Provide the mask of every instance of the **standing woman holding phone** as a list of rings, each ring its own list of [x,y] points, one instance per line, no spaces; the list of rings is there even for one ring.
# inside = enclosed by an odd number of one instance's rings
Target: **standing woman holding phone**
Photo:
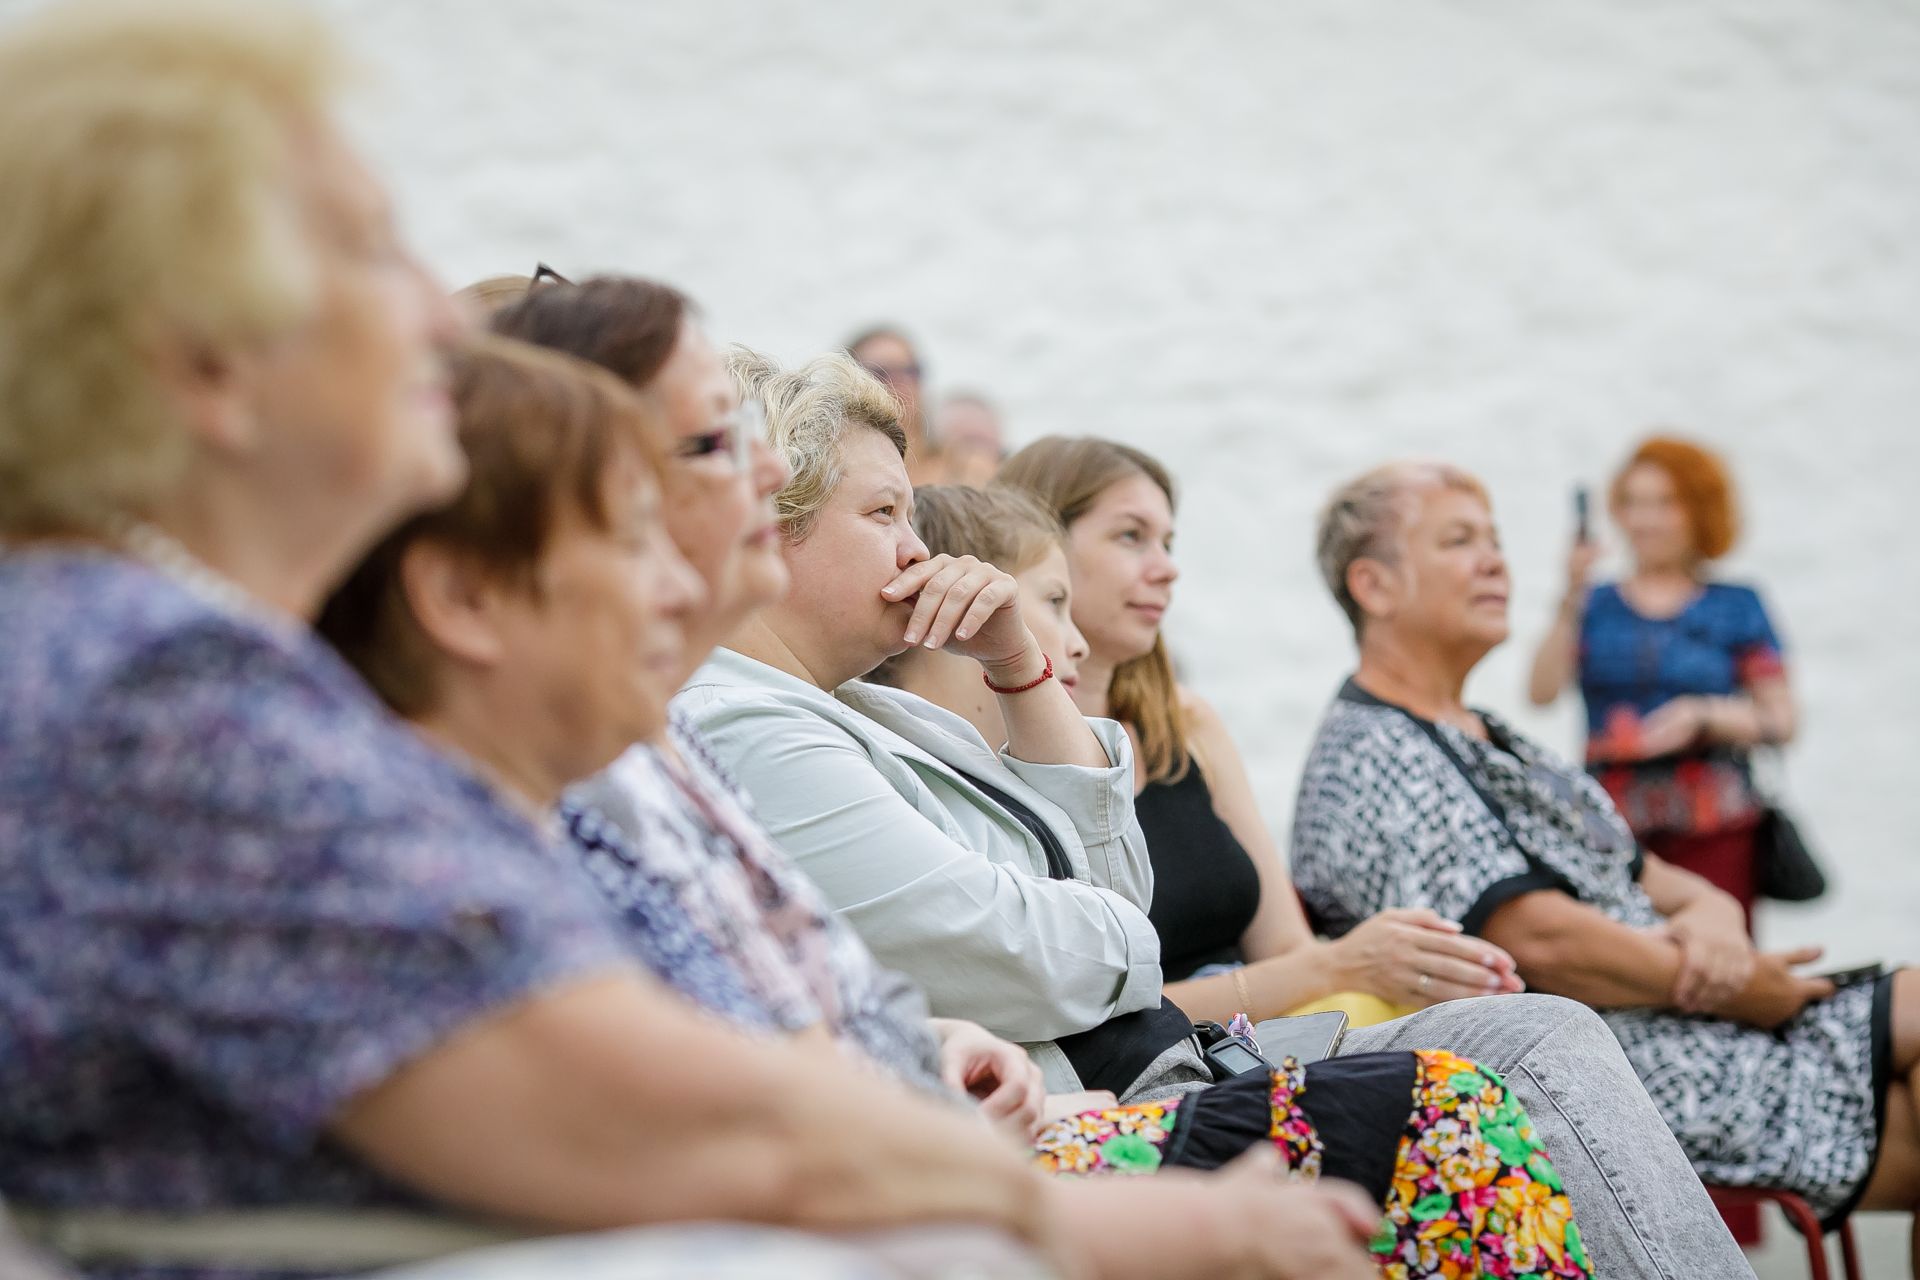
[[[1641,842],[1664,859],[1698,874],[1733,896],[1750,914],[1756,891],[1756,837],[1762,812],[1747,763],[1753,747],[1787,743],[1795,731],[1796,715],[1775,630],[1758,593],[1751,587],[1710,580],[1710,565],[1731,550],[1739,531],[1734,489],[1722,459],[1698,444],[1657,436],[1640,444],[1611,484],[1608,509],[1628,541],[1632,565],[1621,581],[1588,587],[1597,547],[1583,535],[1570,553],[1567,591],[1551,628],[1535,655],[1528,692],[1535,705],[1548,705],[1577,675],[1588,718],[1587,762]]]

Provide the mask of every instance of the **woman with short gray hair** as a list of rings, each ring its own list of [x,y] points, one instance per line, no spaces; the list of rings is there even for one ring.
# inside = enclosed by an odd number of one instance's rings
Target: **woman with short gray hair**
[[[1920,1198],[1920,979],[1911,971],[1866,974],[1846,987],[1792,972],[1820,952],[1754,953],[1738,903],[1705,881],[1641,850],[1603,788],[1488,713],[1467,706],[1462,690],[1471,670],[1507,637],[1508,571],[1485,490],[1472,476],[1443,464],[1401,463],[1371,471],[1337,490],[1322,514],[1317,542],[1323,575],[1356,630],[1359,665],[1324,718],[1300,784],[1291,851],[1296,884],[1321,921],[1338,935],[1385,908],[1426,906],[1512,953],[1529,985],[1599,1007],[1700,1176],[1715,1184],[1780,1188],[1802,1194],[1830,1225],[1854,1208],[1911,1210]]]

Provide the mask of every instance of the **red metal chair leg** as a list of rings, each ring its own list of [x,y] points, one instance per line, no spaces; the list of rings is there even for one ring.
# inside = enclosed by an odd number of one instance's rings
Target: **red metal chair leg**
[[[1731,1188],[1709,1185],[1707,1190],[1719,1208],[1755,1206],[1765,1202],[1775,1203],[1807,1243],[1810,1280],[1830,1280],[1830,1264],[1820,1223],[1805,1199],[1789,1192],[1760,1188]],[[1848,1280],[1864,1280],[1850,1217],[1834,1228],[1840,1239],[1844,1273]]]
[[[1818,1220],[1802,1197],[1789,1195],[1771,1196],[1804,1238],[1807,1245],[1811,1280],[1829,1280],[1829,1271],[1824,1236]]]
[[[1864,1274],[1860,1265],[1855,1238],[1850,1217],[1843,1220],[1837,1231],[1840,1238],[1844,1272],[1848,1280],[1864,1280]]]

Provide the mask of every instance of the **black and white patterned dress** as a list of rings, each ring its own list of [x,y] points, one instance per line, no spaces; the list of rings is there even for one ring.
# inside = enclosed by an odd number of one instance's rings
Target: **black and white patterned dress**
[[[1489,743],[1382,703],[1349,681],[1322,724],[1302,778],[1292,839],[1292,870],[1298,888],[1323,927],[1338,936],[1385,908],[1426,906],[1476,932],[1499,906],[1528,891],[1560,888],[1632,927],[1653,927],[1663,919],[1638,883],[1641,855],[1601,786],[1485,713]],[[1771,1033],[1720,1019],[1644,1009],[1602,1011],[1651,1096],[1702,1177],[1709,1183],[1791,1189],[1829,1219],[1852,1207],[1874,1166],[1889,1071],[1891,982],[1887,978],[1843,989]]]

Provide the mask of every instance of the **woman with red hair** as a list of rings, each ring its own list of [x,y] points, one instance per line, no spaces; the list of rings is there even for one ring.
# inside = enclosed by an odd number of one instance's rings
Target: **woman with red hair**
[[[1761,811],[1751,780],[1747,759],[1754,746],[1785,743],[1793,735],[1796,717],[1776,634],[1759,596],[1751,587],[1709,580],[1710,564],[1730,550],[1739,532],[1733,488],[1723,461],[1713,453],[1686,440],[1656,436],[1640,444],[1612,482],[1608,508],[1628,541],[1633,567],[1622,580],[1589,589],[1587,578],[1597,553],[1593,542],[1580,540],[1570,555],[1568,588],[1552,628],[1535,656],[1529,692],[1536,705],[1549,704],[1577,672],[1589,716],[1588,762],[1641,842],[1668,861],[1696,872],[1733,896],[1750,913],[1755,893],[1755,838]]]

